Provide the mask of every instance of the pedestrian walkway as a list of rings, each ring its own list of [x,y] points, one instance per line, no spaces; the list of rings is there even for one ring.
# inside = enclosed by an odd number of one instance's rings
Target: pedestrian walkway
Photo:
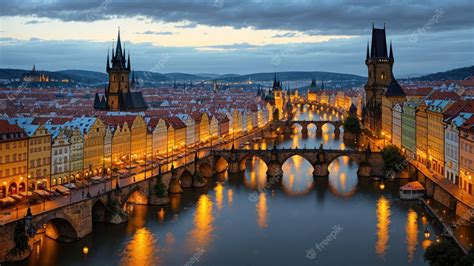
[[[419,162],[415,160],[411,160],[410,163],[414,166],[432,181],[441,187],[445,190],[455,198],[471,208],[474,208],[474,196],[471,195],[464,191],[456,185],[449,182],[449,180],[440,175],[429,170],[426,166]]]

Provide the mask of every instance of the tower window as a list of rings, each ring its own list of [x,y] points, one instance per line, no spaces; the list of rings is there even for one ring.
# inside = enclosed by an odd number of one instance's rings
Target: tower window
[[[381,72],[381,77],[380,75],[381,79],[385,79],[385,72]]]

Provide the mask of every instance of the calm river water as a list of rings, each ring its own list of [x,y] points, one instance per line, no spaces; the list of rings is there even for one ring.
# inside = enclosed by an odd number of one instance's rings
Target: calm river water
[[[184,195],[172,195],[170,205],[163,207],[135,206],[129,222],[123,225],[95,224],[93,234],[76,242],[67,244],[57,242],[42,236],[42,241],[34,247],[34,251],[25,265],[182,265],[303,265],[425,265],[423,258],[424,249],[430,242],[423,237],[424,229],[429,228],[433,241],[435,229],[431,226],[433,222],[417,202],[403,202],[398,197],[398,188],[404,181],[385,182],[386,186],[384,190],[379,189],[380,182],[364,178],[358,178],[356,174],[358,166],[347,157],[342,157],[330,164],[330,176],[313,181],[311,165],[299,156],[291,157],[283,166],[284,176],[281,184],[267,184],[265,163],[256,158],[248,159],[246,171],[238,176],[221,175],[213,178],[206,189],[185,189]],[[310,126],[308,136],[304,138],[298,132],[288,139],[279,138],[274,142],[280,147],[318,147],[321,142],[328,148],[346,148],[341,138],[334,138],[332,126],[324,126],[322,137],[316,137],[315,128]],[[295,119],[317,120],[337,119],[337,115],[320,115],[315,112],[299,114]],[[83,255],[82,250],[85,245],[89,248],[89,255]],[[274,145],[270,141],[262,145]]]

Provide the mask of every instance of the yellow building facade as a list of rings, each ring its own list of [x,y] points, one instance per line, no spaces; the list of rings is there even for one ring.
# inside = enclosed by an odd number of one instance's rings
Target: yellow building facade
[[[0,126],[0,198],[6,197],[7,195],[16,194],[26,191],[27,169],[27,158],[28,148],[27,135],[21,128],[16,125],[9,125],[7,121],[1,121]]]

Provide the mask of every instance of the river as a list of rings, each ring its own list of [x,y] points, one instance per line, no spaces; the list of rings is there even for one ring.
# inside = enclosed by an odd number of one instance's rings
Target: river
[[[42,235],[25,265],[193,265],[388,265],[425,265],[423,258],[424,249],[431,242],[424,237],[425,228],[431,232],[431,241],[435,239],[435,227],[421,205],[416,202],[401,201],[398,197],[398,187],[407,181],[385,182],[385,189],[380,189],[380,181],[357,177],[357,165],[347,157],[341,157],[330,164],[330,178],[319,178],[313,181],[311,165],[301,157],[293,156],[283,166],[284,174],[281,183],[271,184],[267,183],[265,163],[257,158],[247,160],[245,173],[229,177],[226,172],[212,178],[206,189],[186,189],[182,195],[172,195],[170,204],[164,207],[150,206],[134,206],[128,223],[120,225],[95,223],[92,235],[72,243],[59,243]],[[303,138],[297,131],[290,137],[267,141],[258,145],[266,146],[275,144],[279,147],[319,147],[321,141],[326,148],[346,148],[341,136],[334,136],[332,126],[325,125],[322,136],[316,136],[315,126],[309,126],[309,134]],[[297,113],[295,120],[322,120],[339,119],[335,114],[319,114],[315,112]],[[82,254],[85,246],[90,250],[87,255]]]

